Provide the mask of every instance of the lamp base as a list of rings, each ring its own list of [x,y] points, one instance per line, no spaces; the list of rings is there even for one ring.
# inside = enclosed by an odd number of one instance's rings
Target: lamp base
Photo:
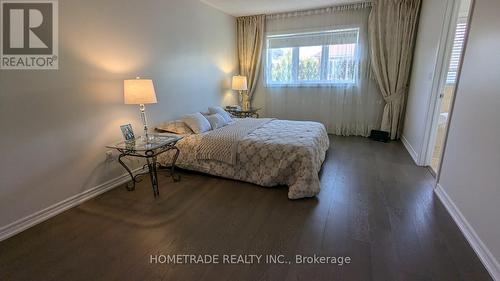
[[[250,110],[251,107],[248,94],[246,92],[244,95],[243,93],[242,100],[242,110],[246,111]]]
[[[144,134],[145,135],[141,136],[142,141],[146,142],[150,142],[150,137],[148,133],[148,128],[146,115],[145,110],[145,105],[140,103],[139,108],[140,106],[141,118],[143,125]]]
[[[146,134],[148,135],[142,135],[141,137],[141,141],[145,143],[153,143],[155,139],[154,135]]]

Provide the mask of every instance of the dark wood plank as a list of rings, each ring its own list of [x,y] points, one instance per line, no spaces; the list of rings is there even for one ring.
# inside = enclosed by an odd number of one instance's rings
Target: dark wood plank
[[[182,181],[174,183],[167,177],[160,176],[161,198],[153,199],[147,178],[132,192],[128,192],[121,186],[0,243],[0,280],[364,280],[390,281],[395,280],[492,280],[445,209],[433,193],[433,178],[425,168],[416,167],[399,141],[385,144],[358,137],[331,137],[332,144],[321,172],[321,193],[315,198],[292,201],[287,199],[287,187],[263,188],[250,184],[182,171]],[[293,262],[295,255],[350,256],[352,264],[338,265],[257,264],[243,265],[210,264],[206,265],[179,265],[149,264],[150,256],[157,254],[282,254]]]

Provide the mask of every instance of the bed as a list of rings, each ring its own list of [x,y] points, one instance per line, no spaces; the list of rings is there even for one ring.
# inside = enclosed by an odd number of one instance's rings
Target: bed
[[[329,140],[325,127],[320,123],[315,122],[293,121],[264,118],[246,118],[244,119],[236,119],[224,127],[202,133],[187,135],[177,143],[180,153],[176,166],[181,168],[205,173],[226,178],[248,182],[267,187],[285,185],[289,187],[288,198],[295,199],[316,196],[320,191],[319,173],[329,146]],[[166,153],[159,156],[158,161],[163,164],[170,163],[173,154]]]

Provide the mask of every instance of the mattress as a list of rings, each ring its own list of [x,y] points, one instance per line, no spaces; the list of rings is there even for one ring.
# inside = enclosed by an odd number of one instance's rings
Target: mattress
[[[318,174],[320,170],[329,146],[329,140],[325,127],[321,123],[313,122],[281,120],[273,119],[268,122],[264,122],[255,129],[235,141],[235,163],[228,163],[223,161],[208,159],[198,159],[197,154],[198,148],[202,146],[207,134],[217,134],[216,130],[200,134],[188,135],[177,143],[180,153],[176,165],[181,168],[205,173],[217,176],[248,182],[267,187],[283,185],[288,186],[288,198],[295,199],[316,196],[320,191],[320,180]],[[158,156],[158,162],[164,165],[170,165],[174,152],[170,151]],[[236,119],[234,126],[237,126],[240,121]]]

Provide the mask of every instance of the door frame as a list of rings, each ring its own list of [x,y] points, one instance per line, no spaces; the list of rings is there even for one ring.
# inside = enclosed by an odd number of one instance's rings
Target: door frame
[[[430,101],[427,113],[423,146],[419,161],[425,166],[429,166],[429,170],[438,179],[440,172],[443,158],[446,147],[446,143],[448,136],[448,131],[450,124],[459,81],[460,74],[468,38],[468,31],[464,40],[464,46],[462,51],[460,64],[457,71],[457,80],[453,96],[451,101],[450,110],[448,118],[443,146],[438,170],[436,175],[430,166],[432,160],[432,156],[437,134],[437,129],[442,99],[440,96],[443,91],[446,84],[446,77],[455,37],[456,25],[459,15],[461,0],[448,0],[446,12],[441,34],[441,39],[439,45],[436,64],[434,72],[434,76],[432,84]],[[472,15],[474,0],[471,0],[469,11],[468,24],[467,28],[470,29],[470,23]]]
[[[460,84],[460,78],[462,71],[463,66],[468,44],[471,27],[472,19],[474,14],[475,0],[470,0],[468,17],[467,22],[467,30],[464,39],[463,47],[460,59],[460,62],[457,71],[457,79],[455,87],[454,94],[451,101],[450,108],[449,117],[446,127],[446,132],[444,137],[444,141],[442,151],[440,158],[439,168],[436,177],[436,188],[440,179],[444,156],[446,151],[446,146],[448,139],[449,135],[449,131],[453,118],[453,114],[457,95]]]

